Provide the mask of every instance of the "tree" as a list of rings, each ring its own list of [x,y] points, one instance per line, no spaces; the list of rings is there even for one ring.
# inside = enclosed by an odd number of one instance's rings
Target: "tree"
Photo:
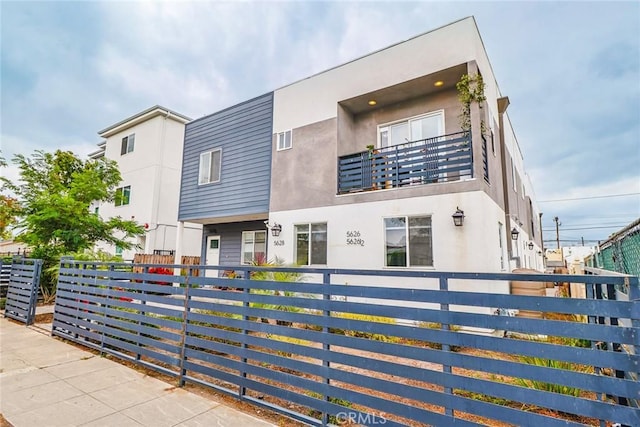
[[[143,227],[134,222],[117,217],[105,221],[97,215],[89,212],[89,205],[95,201],[105,202],[114,201],[115,189],[121,178],[116,162],[107,159],[89,160],[83,161],[71,152],[58,150],[54,153],[37,151],[29,157],[17,154],[12,161],[19,167],[20,178],[18,183],[5,182],[5,186],[16,195],[17,205],[15,210],[18,220],[15,230],[17,234],[16,239],[29,245],[35,258],[45,259],[45,269],[52,264],[57,263],[62,255],[79,252],[89,249],[98,241],[110,243],[128,249],[134,245],[128,240],[144,233]],[[55,285],[55,277],[42,280],[52,282],[43,284],[51,291]]]

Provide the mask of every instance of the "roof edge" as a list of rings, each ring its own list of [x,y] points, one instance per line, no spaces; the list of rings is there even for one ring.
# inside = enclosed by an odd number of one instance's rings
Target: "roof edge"
[[[192,120],[190,117],[184,115],[159,105],[155,105],[143,111],[133,115],[98,132],[98,135],[105,138],[134,125],[147,120],[156,116],[164,114],[184,124]]]

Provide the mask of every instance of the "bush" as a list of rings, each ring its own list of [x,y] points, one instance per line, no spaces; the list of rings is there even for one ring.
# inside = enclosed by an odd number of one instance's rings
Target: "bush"
[[[399,338],[371,332],[355,330],[346,330],[333,328],[329,328],[331,333],[339,334],[348,336],[365,338],[385,342],[397,342]],[[333,312],[332,316],[344,319],[348,319],[368,322],[373,323],[394,324],[396,323],[395,319],[387,317],[368,315],[355,313],[341,312]]]
[[[577,372],[586,373],[592,373],[594,368],[587,366],[574,364],[574,363],[530,356],[519,356],[518,358],[520,362],[531,365]],[[517,384],[525,387],[567,395],[578,397],[582,390],[578,388],[557,384],[540,381],[536,381],[519,378],[516,379]]]

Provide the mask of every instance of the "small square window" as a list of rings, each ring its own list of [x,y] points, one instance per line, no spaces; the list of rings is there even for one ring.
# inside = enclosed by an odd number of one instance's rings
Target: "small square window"
[[[115,206],[118,206],[129,205],[130,201],[130,194],[131,190],[130,186],[124,186],[126,187],[121,187],[116,189],[115,196]]]
[[[123,155],[131,152],[134,150],[135,140],[135,134],[131,134],[122,138],[121,149],[121,155]]]
[[[218,249],[219,247],[219,240],[217,239],[211,239],[210,244],[210,249]]]
[[[279,151],[288,149],[292,148],[292,132],[293,131],[289,130],[288,131],[279,133],[277,135],[277,150]]]

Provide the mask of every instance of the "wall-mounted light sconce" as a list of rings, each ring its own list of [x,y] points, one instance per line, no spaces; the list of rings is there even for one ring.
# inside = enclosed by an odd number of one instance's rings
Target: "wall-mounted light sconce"
[[[454,224],[454,225],[458,227],[463,225],[465,214],[464,216],[464,211],[460,210],[458,206],[455,213],[452,216]]]
[[[268,220],[263,222],[268,229],[271,229],[272,236],[277,238],[280,234],[282,230],[282,226],[279,224],[275,222],[271,225]]]
[[[511,237],[514,241],[518,240],[519,232],[514,226],[511,231]]]
[[[533,242],[529,242],[528,245],[529,250],[533,250],[534,246],[534,243]]]

